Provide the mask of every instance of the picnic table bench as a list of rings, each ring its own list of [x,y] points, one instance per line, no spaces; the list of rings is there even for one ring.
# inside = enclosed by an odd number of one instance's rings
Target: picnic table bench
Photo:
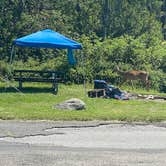
[[[58,83],[61,79],[60,74],[62,73],[55,71],[44,71],[40,70],[42,71],[34,70],[14,70],[14,80],[19,82],[19,89],[22,89],[23,85],[23,82],[37,82],[52,83],[52,88],[54,93],[56,94],[58,91]]]

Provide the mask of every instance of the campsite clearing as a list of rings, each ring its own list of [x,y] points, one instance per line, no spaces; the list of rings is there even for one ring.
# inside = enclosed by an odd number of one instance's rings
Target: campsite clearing
[[[95,98],[91,98],[85,97],[84,89],[82,85],[66,85],[60,84],[58,94],[54,95],[49,92],[49,85],[42,84],[38,83],[37,84],[25,83],[25,88],[22,93],[16,92],[15,89],[8,88],[4,88],[5,84],[1,84],[0,91],[0,119],[9,119],[38,120],[36,119],[43,120],[78,120],[82,121],[93,120],[109,120],[132,121],[149,121],[147,122],[156,121],[162,121],[166,120],[166,101],[139,100],[135,100],[123,101],[111,99]],[[71,98],[78,98],[82,100],[86,103],[86,110],[82,111],[62,111],[54,109],[54,105]],[[33,89],[29,87],[32,85]],[[164,93],[159,95],[165,95]]]

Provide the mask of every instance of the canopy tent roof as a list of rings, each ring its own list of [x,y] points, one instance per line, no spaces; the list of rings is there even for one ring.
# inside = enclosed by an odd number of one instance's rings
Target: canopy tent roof
[[[13,43],[15,45],[23,47],[27,47],[42,48],[53,48],[64,49],[68,49],[68,59],[70,64],[75,64],[76,62],[76,61],[73,54],[72,50],[75,49],[82,49],[82,45],[79,43],[73,40],[68,38],[61,34],[50,29],[46,29],[46,30],[39,31],[31,34],[14,40]],[[11,52],[11,56],[10,60],[12,63],[12,60],[13,56]]]
[[[44,48],[50,48],[67,49],[82,49],[82,48],[81,44],[58,33],[50,29],[46,29],[46,30],[39,31],[35,33],[19,38],[13,41],[13,44],[18,46],[27,47]]]

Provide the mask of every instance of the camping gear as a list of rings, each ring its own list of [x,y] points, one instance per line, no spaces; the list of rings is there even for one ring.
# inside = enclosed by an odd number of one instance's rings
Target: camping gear
[[[88,97],[94,98],[99,97],[104,97],[105,95],[105,89],[96,89],[88,91]]]
[[[112,98],[122,100],[129,100],[129,98],[126,92],[123,91],[118,88],[117,88],[112,85],[108,85],[105,80],[94,80],[94,91],[97,89],[104,89],[105,93],[103,93],[103,97],[108,98]],[[88,96],[90,97],[89,93]],[[97,94],[96,97],[98,97]]]
[[[104,89],[108,86],[107,85],[106,81],[102,80],[94,80],[94,89]]]

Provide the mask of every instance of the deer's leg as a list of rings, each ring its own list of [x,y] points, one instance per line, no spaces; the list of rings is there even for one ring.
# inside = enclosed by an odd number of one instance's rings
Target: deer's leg
[[[126,81],[126,79],[123,79],[120,84],[120,88]]]
[[[130,80],[132,87],[133,90],[134,88],[133,82],[134,81]]]
[[[147,74],[145,81],[146,85],[146,90],[149,91],[150,83],[149,79],[149,75]]]
[[[148,79],[146,82],[146,87],[147,91],[149,91],[150,85],[150,83]]]

